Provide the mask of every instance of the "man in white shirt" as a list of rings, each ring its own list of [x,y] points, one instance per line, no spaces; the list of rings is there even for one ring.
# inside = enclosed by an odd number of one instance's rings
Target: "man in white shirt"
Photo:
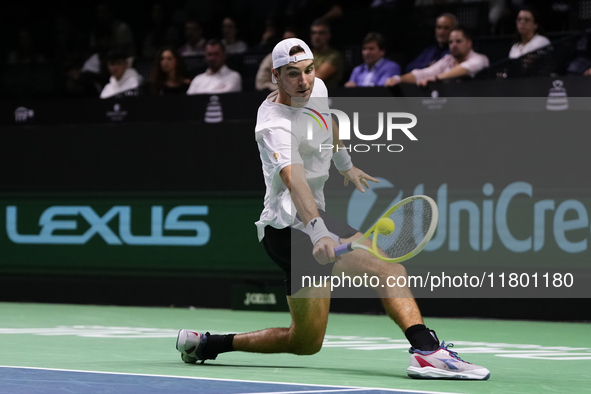
[[[187,95],[200,94],[213,94],[233,92],[238,92],[242,90],[242,81],[239,73],[230,69],[225,65],[226,55],[224,45],[218,40],[209,40],[205,48],[205,58],[208,68],[205,73],[197,75],[192,81],[187,91]]]
[[[263,211],[257,224],[258,235],[271,259],[284,271],[287,299],[293,321],[289,328],[273,328],[241,334],[212,335],[183,329],[179,331],[176,347],[185,363],[217,359],[218,354],[233,351],[264,353],[290,353],[300,355],[313,355],[321,349],[327,326],[331,292],[329,287],[304,287],[303,283],[292,279],[292,270],[298,274],[302,268],[317,275],[331,275],[333,270],[356,274],[365,273],[382,277],[407,277],[403,265],[386,263],[369,253],[359,250],[336,257],[334,248],[358,238],[361,234],[344,222],[324,212],[324,183],[328,178],[331,161],[345,178],[345,186],[350,180],[361,193],[369,186],[367,181],[379,182],[354,166],[346,150],[335,148],[343,145],[338,136],[338,129],[328,113],[328,92],[322,80],[315,77],[314,57],[309,47],[301,40],[294,38],[280,41],[273,51],[272,81],[278,83],[278,90],[268,95],[258,111],[255,135],[261,158],[266,188]],[[425,327],[419,310],[408,287],[384,288],[376,287],[387,313],[405,333],[412,346],[408,376],[420,378],[488,379],[490,374],[487,369],[464,362],[439,342],[434,332]],[[309,133],[304,125],[312,112],[319,117],[318,126]],[[419,365],[414,357],[430,357],[447,366]],[[333,150],[318,149],[325,144],[333,145]]]
[[[108,84],[104,86],[100,96],[101,99],[112,97],[119,94],[137,95],[137,90],[140,86],[143,79],[135,69],[128,67],[128,61],[125,53],[116,51],[111,51],[107,56],[107,63],[109,72],[111,76]]]
[[[449,39],[449,47],[450,53],[429,67],[422,69],[415,69],[408,73],[401,76],[394,76],[386,80],[385,86],[393,86],[399,83],[415,83],[420,86],[425,86],[428,82],[432,82],[445,79],[457,78],[467,76],[474,77],[476,73],[489,66],[489,61],[487,57],[472,50],[472,40],[470,35],[462,28],[455,28],[450,32]]]

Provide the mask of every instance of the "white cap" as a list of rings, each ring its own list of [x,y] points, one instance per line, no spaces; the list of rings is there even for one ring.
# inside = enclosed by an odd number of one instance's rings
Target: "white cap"
[[[289,38],[281,41],[275,46],[272,52],[273,68],[275,69],[293,62],[298,62],[300,61],[314,58],[310,49],[306,43],[300,39],[296,38]],[[299,46],[304,49],[304,54],[299,54],[295,56],[289,56],[290,49],[296,46]],[[277,81],[272,73],[272,82],[277,84]]]

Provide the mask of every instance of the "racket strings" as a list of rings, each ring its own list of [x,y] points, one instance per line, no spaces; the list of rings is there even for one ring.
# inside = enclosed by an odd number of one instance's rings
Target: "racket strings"
[[[373,236],[377,237],[376,242],[389,258],[398,258],[406,255],[416,249],[423,240],[427,234],[431,224],[433,216],[433,212],[429,203],[421,199],[416,199],[404,205],[392,213],[389,217],[395,223],[395,231],[386,236],[375,232]]]

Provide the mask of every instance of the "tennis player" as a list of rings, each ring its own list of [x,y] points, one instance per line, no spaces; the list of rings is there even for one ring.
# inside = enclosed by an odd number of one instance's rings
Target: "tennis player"
[[[310,141],[291,129],[294,119],[311,109],[305,105],[314,100],[327,101],[328,93],[323,81],[315,77],[313,55],[306,43],[293,37],[277,44],[272,53],[273,62],[272,79],[278,86],[278,90],[270,94],[259,108],[255,133],[261,158],[266,187],[263,211],[257,225],[259,238],[272,260],[284,271],[286,292],[292,320],[291,327],[266,329],[242,334],[212,335],[183,329],[179,331],[176,347],[185,363],[216,359],[220,353],[235,351],[263,353],[290,353],[300,355],[313,355],[321,349],[327,325],[330,301],[330,288],[302,288],[301,283],[292,282],[292,270],[313,275],[330,275],[345,272],[349,275],[361,274],[374,275],[384,279],[390,276],[407,276],[404,267],[399,264],[389,264],[362,250],[356,250],[336,258],[334,252],[335,246],[358,239],[362,234],[345,223],[325,213],[324,184],[328,177],[331,160],[344,177],[345,185],[351,182],[362,192],[377,180],[354,166],[346,150],[318,150],[318,144],[343,144],[338,139],[338,129],[329,119],[323,132],[315,132]],[[411,356],[407,374],[412,378],[489,379],[490,373],[487,369],[461,360],[444,342],[440,343],[434,331],[425,326],[417,305],[408,287],[386,287],[376,287],[389,317],[401,328],[411,345],[409,350]]]

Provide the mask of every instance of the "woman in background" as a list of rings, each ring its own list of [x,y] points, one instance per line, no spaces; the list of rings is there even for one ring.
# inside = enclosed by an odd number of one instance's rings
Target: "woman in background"
[[[539,18],[537,13],[534,9],[526,8],[520,11],[516,19],[517,35],[517,42],[512,47],[509,54],[509,58],[513,59],[518,58],[528,53],[533,52],[545,46],[550,45],[550,41],[544,36],[540,35],[542,29],[539,23]]]
[[[185,94],[191,81],[186,75],[185,66],[184,62],[179,53],[176,49],[170,46],[166,46],[159,50],[156,56],[155,61],[150,76],[150,89],[151,93],[156,95],[177,94]]]
[[[225,17],[222,23],[222,33],[223,39],[221,40],[224,45],[226,49],[226,54],[238,54],[243,53],[247,51],[247,44],[243,41],[238,39],[238,31],[236,23],[234,19],[230,17]]]

